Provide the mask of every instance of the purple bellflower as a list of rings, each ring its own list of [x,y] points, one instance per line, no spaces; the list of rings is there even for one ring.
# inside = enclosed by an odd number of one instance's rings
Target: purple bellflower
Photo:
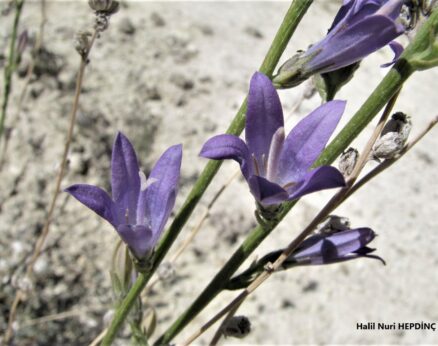
[[[316,234],[306,239],[300,246],[286,261],[284,265],[286,267],[290,265],[319,265],[336,263],[350,260],[362,257],[366,257],[378,259],[385,263],[380,257],[369,254],[375,250],[365,246],[372,241],[376,235],[372,229],[368,228],[357,228],[326,235]]]
[[[283,263],[280,269],[285,270],[298,266],[317,265],[324,265],[337,263],[351,260],[359,258],[371,258],[379,260],[384,264],[386,263],[380,256],[369,254],[376,250],[366,246],[377,236],[371,228],[357,228],[347,230],[329,233],[313,235],[304,240],[301,244]],[[281,249],[269,253],[253,264],[245,271],[230,280],[227,284],[226,288],[232,290],[244,288],[254,281],[258,274],[263,271],[268,263],[274,263],[280,256],[285,249]]]
[[[273,80],[275,86],[282,87],[290,87],[298,84],[316,73],[325,73],[337,70],[355,63],[388,44],[395,53],[394,60],[382,66],[388,66],[396,61],[403,50],[402,46],[393,40],[404,32],[405,28],[402,24],[397,22],[404,0],[344,0],[343,5],[338,12],[326,37],[319,42],[313,45],[306,51],[291,58],[280,68],[278,73]]]
[[[156,163],[152,170],[148,179],[140,170],[135,152],[130,142],[122,133],[118,133],[113,146],[111,168],[111,174],[112,198],[102,189],[93,185],[79,184],[71,186],[65,190],[86,206],[110,223],[116,230],[122,239],[128,246],[136,258],[141,259],[147,256],[155,246],[162,232],[166,222],[174,206],[180,173],[182,154],[182,145],[173,146],[166,150]]]
[[[200,155],[207,158],[219,160],[230,159],[237,161],[255,199],[263,206],[277,205],[284,201],[296,199],[309,193],[325,189],[345,186],[344,178],[338,170],[330,166],[324,166],[313,169],[310,168],[324,148],[340,119],[345,107],[345,101],[332,101],[318,108],[299,122],[285,139],[283,113],[278,95],[270,80],[264,74],[256,72],[253,76],[250,83],[245,131],[246,143],[237,136],[226,134],[216,136],[208,140],[202,148]]]

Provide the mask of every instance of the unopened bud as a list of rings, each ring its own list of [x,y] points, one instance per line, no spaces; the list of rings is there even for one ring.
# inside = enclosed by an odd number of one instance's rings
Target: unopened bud
[[[145,315],[142,321],[142,326],[145,333],[148,339],[151,338],[156,328],[157,324],[157,315],[155,309],[151,308],[145,313]]]
[[[113,253],[111,268],[110,273],[113,290],[117,298],[125,295],[128,291],[135,280],[136,276],[133,261],[130,256],[129,251],[126,245],[120,241],[116,246]]]
[[[89,4],[90,8],[97,12],[109,15],[115,14],[119,9],[119,2],[114,0],[89,0]]]
[[[303,68],[304,64],[308,61],[308,58],[303,57],[304,51],[298,51],[296,55],[286,61],[279,69],[277,73],[273,78],[272,81],[274,85],[277,89],[284,89],[293,87],[299,85],[304,81],[310,76],[303,73]]]
[[[239,338],[243,338],[249,334],[251,330],[251,324],[249,319],[245,316],[232,316],[234,317],[230,318],[222,328],[222,333],[223,331],[224,336]]]
[[[332,234],[337,232],[344,231],[350,229],[351,225],[349,220],[348,218],[335,215],[329,215],[327,219],[325,221],[318,225],[317,229],[317,233],[324,234]]]
[[[404,147],[409,135],[412,125],[410,119],[406,114],[399,112],[393,114],[391,120],[387,123],[382,131],[380,138],[376,142],[373,148],[373,157],[377,159],[391,159],[398,155]]]
[[[350,176],[353,171],[357,161],[359,155],[358,151],[354,148],[350,147],[345,151],[342,154],[340,158],[339,165],[339,169],[344,176]]]

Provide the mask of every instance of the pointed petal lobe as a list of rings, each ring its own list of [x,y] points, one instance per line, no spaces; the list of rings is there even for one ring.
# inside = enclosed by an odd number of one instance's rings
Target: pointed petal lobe
[[[123,134],[119,132],[116,137],[113,147],[111,167],[112,179],[112,195],[115,202],[122,209],[128,209],[129,211],[130,222],[134,223],[135,217],[135,212],[138,199],[138,195],[140,190],[140,182],[138,161],[134,150],[131,143],[129,141]]]
[[[279,176],[281,183],[297,182],[308,170],[321,153],[335,129],[345,109],[346,101],[331,101],[319,107],[298,123],[292,130],[287,137],[284,143],[279,162]]]
[[[345,181],[343,176],[336,168],[329,166],[321,166],[311,171],[304,176],[305,177],[290,189],[288,189],[289,195],[289,200],[293,200],[301,197],[307,194],[318,191],[326,189],[341,187],[345,186]]]
[[[156,163],[151,172],[149,178],[155,180],[146,190],[141,192],[139,204],[139,208],[145,207],[145,218],[150,222],[154,241],[158,239],[171,212],[174,206],[176,195],[180,174],[182,155],[182,145],[175,145],[166,150]],[[145,221],[140,219],[138,223],[142,223]]]
[[[251,79],[246,117],[245,135],[250,154],[254,154],[256,159],[261,162],[263,155],[268,156],[272,137],[279,127],[283,127],[284,123],[282,109],[278,94],[269,78],[262,73],[256,72]]]
[[[117,226],[118,220],[116,209],[114,203],[106,192],[98,187],[91,185],[81,184],[77,184],[69,187],[64,190],[74,197],[83,204],[92,210],[97,214],[106,220],[110,223],[115,227]]]
[[[231,159],[235,160],[240,164],[242,172],[247,180],[252,171],[252,162],[251,164],[248,148],[243,140],[236,136],[227,134],[223,134],[211,138],[205,143],[199,155],[206,158],[218,160]]]

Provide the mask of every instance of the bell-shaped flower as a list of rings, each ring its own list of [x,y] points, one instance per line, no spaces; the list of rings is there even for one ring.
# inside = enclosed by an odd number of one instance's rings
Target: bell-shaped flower
[[[386,263],[380,256],[370,254],[376,250],[366,246],[377,236],[371,228],[357,228],[327,233],[319,233],[311,236],[304,240],[301,244],[282,264],[278,270],[285,270],[299,266],[316,265],[324,265],[342,262],[360,258],[370,258],[379,260],[384,264]],[[233,290],[245,288],[254,281],[258,274],[265,270],[267,264],[276,262],[285,249],[280,249],[267,254],[252,264],[248,269],[234,277],[226,284],[226,289]]]
[[[219,160],[230,159],[237,161],[255,199],[263,206],[275,205],[287,200],[293,200],[309,193],[325,189],[345,186],[344,178],[338,170],[330,166],[322,166],[311,170],[312,165],[321,153],[332,134],[342,115],[345,107],[345,101],[332,101],[321,106],[299,122],[285,139],[283,112],[278,95],[270,80],[265,75],[256,72],[251,79],[246,117],[246,125],[245,129],[246,143],[237,136],[226,134],[216,136],[208,140],[202,148],[200,155],[207,158]]]
[[[384,263],[383,259],[370,253],[376,250],[365,246],[372,241],[376,236],[373,230],[369,228],[357,228],[329,234],[317,234],[307,238],[291,256],[290,255],[284,264],[284,267],[299,265],[319,265],[336,263],[350,260],[362,257],[366,257],[378,259]]]
[[[111,177],[112,197],[99,187],[83,184],[73,185],[66,189],[67,192],[107,221],[114,227],[122,239],[128,246],[136,258],[141,259],[148,255],[155,246],[174,207],[179,179],[182,155],[182,145],[173,146],[166,150],[156,163],[147,180],[144,173],[140,171],[136,154],[130,142],[122,133],[118,133],[113,146],[111,168]]]
[[[319,42],[313,45],[306,51],[291,58],[279,69],[279,73],[273,79],[274,85],[281,87],[290,87],[298,84],[316,73],[325,73],[337,70],[355,63],[388,44],[396,55],[394,60],[386,66],[394,62],[402,52],[403,48],[393,40],[404,32],[404,26],[397,21],[403,4],[403,0],[344,0],[344,4],[338,12],[326,37]]]

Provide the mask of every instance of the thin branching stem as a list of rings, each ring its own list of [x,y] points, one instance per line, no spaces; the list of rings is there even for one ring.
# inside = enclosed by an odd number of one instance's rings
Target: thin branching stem
[[[0,141],[1,141],[4,131],[6,117],[9,100],[10,93],[12,88],[12,78],[13,74],[16,69],[17,57],[17,49],[16,42],[18,34],[18,28],[23,7],[25,0],[15,0],[15,15],[13,23],[12,31],[9,49],[8,61],[4,71],[4,83],[3,98],[1,107],[0,124]]]
[[[266,280],[277,270],[278,270],[287,259],[314,229],[322,222],[342,203],[346,200],[347,193],[351,186],[347,182],[347,186],[334,195],[307,226],[287,247],[273,264],[269,263],[266,269],[256,277],[254,281],[230,303],[205,324],[183,343],[184,346],[188,346],[192,343],[210,327],[226,314],[233,311],[237,307]],[[361,158],[367,158],[373,146],[381,131],[386,120],[391,112],[399,93],[398,91],[389,101],[374,131],[361,154]],[[365,165],[366,159],[361,159],[357,164],[352,174],[351,184],[354,183],[354,177],[358,176]]]
[[[18,119],[21,112],[25,97],[27,93],[27,90],[31,80],[35,66],[36,60],[38,57],[38,53],[43,45],[45,25],[47,21],[46,8],[46,0],[41,0],[41,5],[40,9],[41,13],[41,18],[38,36],[37,36],[35,44],[33,48],[33,57],[31,61],[28,66],[26,73],[25,81],[18,100],[17,106],[17,110],[15,115],[15,119]],[[1,150],[0,163],[0,171],[1,171],[6,159],[6,154],[10,138],[10,135],[5,135],[3,145]]]
[[[46,239],[49,233],[51,223],[59,194],[62,181],[66,171],[68,154],[73,135],[75,123],[83,81],[85,69],[88,63],[88,57],[92,47],[98,34],[99,33],[95,30],[92,36],[87,50],[87,54],[82,55],[76,82],[76,88],[69,120],[69,125],[66,136],[66,140],[61,160],[60,167],[56,180],[55,188],[41,235],[37,239],[32,256],[27,264],[26,271],[26,275],[29,279],[33,273],[33,268],[42,251]],[[4,343],[7,344],[13,335],[13,325],[16,316],[16,312],[20,302],[24,296],[24,292],[20,289],[18,289],[11,307],[8,322],[8,327],[4,339]]]
[[[387,159],[374,168],[353,185],[351,189],[347,193],[345,198],[347,198],[358,190],[372,179],[395,163],[408,152],[438,123],[438,114],[417,136],[404,147],[397,157],[391,159]]]
[[[385,109],[379,121],[361,154],[359,156],[355,166],[352,172],[347,180],[347,187],[350,188],[354,183],[357,179],[360,173],[368,161],[374,145],[376,141],[380,135],[385,125],[385,124],[391,113],[395,103],[400,93],[401,89],[399,89],[391,99]]]
[[[169,228],[165,233],[156,249],[152,269],[149,273],[140,275],[117,310],[113,320],[101,345],[110,345],[115,338],[117,333],[120,328],[141,291],[147,284],[188,220],[203,195],[220,168],[222,161],[209,161],[193,187],[182,207]],[[310,6],[314,0],[294,0],[291,5],[281,25],[259,70],[268,76],[272,75],[289,41],[298,25]],[[227,130],[229,134],[239,135],[244,129],[247,100],[245,99],[233,120]],[[175,329],[172,334],[177,332]]]
[[[209,344],[209,346],[216,346],[224,334],[224,328],[225,328],[227,324],[236,313],[239,308],[243,303],[245,301],[244,299],[240,301],[240,303],[235,305],[228,313],[216,331],[212,339]]]

